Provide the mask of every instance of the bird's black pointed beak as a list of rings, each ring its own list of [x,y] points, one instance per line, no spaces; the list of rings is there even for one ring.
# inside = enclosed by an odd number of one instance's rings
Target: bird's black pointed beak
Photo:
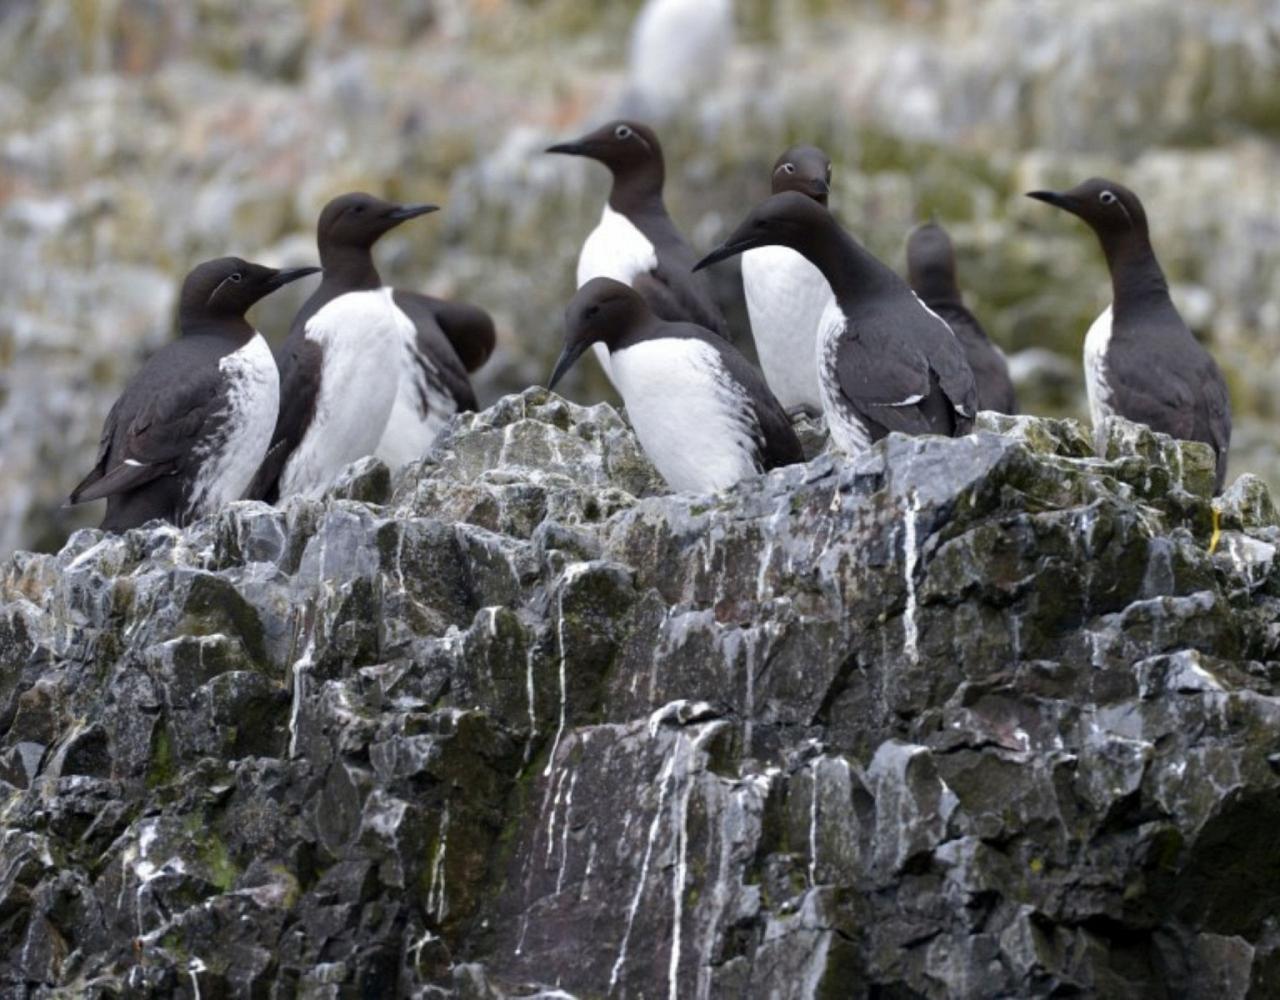
[[[589,345],[587,341],[579,341],[565,346],[558,360],[548,383],[548,389],[553,391],[557,384],[584,352]]]
[[[576,140],[575,141],[560,143],[552,145],[546,148],[544,152],[550,154],[581,155],[587,155],[587,148],[586,143]]]
[[[811,192],[813,196],[823,198],[827,197],[830,193],[830,184],[824,179],[816,179],[811,182]]]
[[[310,275],[320,273],[322,268],[314,266],[307,266],[295,268],[278,270],[274,276],[269,280],[269,284],[272,289],[276,289]]]
[[[724,243],[706,255],[693,266],[692,271],[696,272],[705,268],[754,248],[755,244],[744,242]]]
[[[1066,195],[1057,192],[1040,190],[1027,192],[1026,196],[1041,201],[1070,212],[1075,212],[1075,203],[1073,199]]]
[[[438,205],[431,204],[405,204],[394,207],[387,216],[398,223],[440,210]]]

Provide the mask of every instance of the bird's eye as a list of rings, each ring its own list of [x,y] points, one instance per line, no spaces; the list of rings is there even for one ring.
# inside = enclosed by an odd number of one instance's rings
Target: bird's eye
[[[1110,206],[1117,202],[1117,197],[1111,190],[1103,190],[1099,196],[1102,204]]]
[[[791,163],[786,163],[782,165],[782,169],[786,174],[790,175],[794,174],[796,170],[795,166]]]
[[[240,272],[236,272],[229,275],[229,280],[234,283],[240,283],[242,279],[242,276]]]
[[[616,127],[614,135],[619,139],[628,139],[633,133],[632,129],[629,126],[622,124]]]
[[[584,316],[588,319],[592,318],[599,313],[600,309],[599,305],[590,305],[585,311]]]
[[[354,213],[358,214],[362,214],[365,210],[365,206],[362,204],[357,204],[352,209]]]

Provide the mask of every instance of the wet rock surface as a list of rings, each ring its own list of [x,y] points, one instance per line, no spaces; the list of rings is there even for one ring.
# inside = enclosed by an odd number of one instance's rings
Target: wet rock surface
[[[182,532],[157,526],[114,537],[81,530],[58,555],[16,554],[0,570],[0,984],[13,996],[531,996],[922,996],[1270,997],[1280,977],[1280,875],[1274,851],[1280,799],[1280,522],[1264,485],[1244,476],[1221,499],[1221,537],[1210,554],[1212,456],[1116,421],[1094,439],[1075,422],[984,416],[981,431],[964,440],[890,438],[855,462],[824,455],[714,496],[666,495],[622,419],[606,405],[585,409],[536,389],[457,420],[433,458],[393,473],[374,461],[354,466],[325,500],[237,505]]]

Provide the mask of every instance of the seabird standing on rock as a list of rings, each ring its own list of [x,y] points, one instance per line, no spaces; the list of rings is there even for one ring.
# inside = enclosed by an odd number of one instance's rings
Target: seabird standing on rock
[[[484,310],[461,303],[452,303],[411,291],[395,290],[394,303],[412,321],[417,335],[404,343],[400,386],[384,431],[374,453],[392,469],[425,456],[443,427],[456,412],[474,411],[479,407],[467,374],[480,367],[493,351],[495,336],[492,320]]]
[[[892,430],[910,434],[962,435],[971,430],[978,400],[974,378],[959,342],[946,323],[921,302],[904,281],[845,232],[823,205],[795,191],[773,195],[754,209],[723,245],[695,265],[698,269],[756,247],[781,244],[799,251],[822,272],[834,294],[823,315],[818,336],[818,375],[826,417],[834,446],[849,454],[858,454]]]
[[[673,322],[692,322],[726,338],[729,331],[705,277],[691,273],[697,256],[676,228],[662,201],[665,172],[663,154],[656,135],[647,126],[631,121],[614,121],[572,142],[550,146],[546,152],[585,156],[607,165],[613,177],[612,188],[598,225],[584,242],[576,271],[579,288],[594,277],[608,277],[634,287],[657,317]],[[608,352],[601,343],[594,350],[605,372],[610,375]]]
[[[71,505],[107,497],[108,501],[102,528],[120,532],[159,517],[181,526],[242,497],[267,450],[279,411],[280,377],[269,346],[244,316],[257,301],[284,285],[320,270],[312,266],[281,271],[228,256],[202,263],[187,275],[181,292],[178,321],[181,337],[154,354],[129,384],[106,418],[95,468],[70,494]]]
[[[801,254],[788,247],[771,245],[754,248],[743,253],[741,265],[744,294],[760,364],[770,387],[787,411],[803,410],[817,416],[822,409],[815,350],[819,322],[833,294],[822,273]],[[825,153],[815,147],[802,145],[790,148],[775,161],[771,182],[773,194],[795,190],[826,207],[830,190],[831,164]]]
[[[436,210],[436,205],[397,205],[361,192],[333,198],[323,209],[318,224],[318,244],[325,277],[299,312],[278,356],[282,388],[280,414],[269,451],[248,495],[273,502],[294,493],[315,494],[323,490],[346,464],[373,453],[381,439],[399,391],[402,371],[409,363],[405,353],[416,341],[416,328],[394,301],[392,288],[384,287],[372,260],[371,247],[386,232],[408,220]]]
[[[947,322],[963,347],[977,385],[979,409],[1011,414],[1016,413],[1016,401],[1006,359],[1001,351],[989,338],[978,320],[965,306],[957,283],[955,254],[951,240],[945,228],[931,221],[918,227],[908,237],[907,256],[909,284],[925,304]]]
[[[703,492],[724,489],[744,478],[772,468],[804,461],[802,449],[786,414],[756,369],[728,342],[694,323],[662,321],[629,285],[607,278],[594,278],[577,291],[567,310],[565,344],[548,386],[553,387],[588,347],[599,344],[609,352],[613,376],[641,445],[673,490]]]
[[[1146,214],[1136,194],[1119,184],[1094,177],[1066,192],[1036,191],[1028,195],[1077,215],[1095,231],[1105,254],[1112,279],[1113,302],[1090,327],[1084,344],[1084,365],[1091,416],[1096,432],[1107,415],[1116,414],[1176,438],[1207,443],[1215,450],[1217,462],[1215,492],[1220,492],[1225,481],[1231,432],[1231,407],[1225,379],[1211,355],[1198,343],[1173,304],[1166,280],[1151,245]]]

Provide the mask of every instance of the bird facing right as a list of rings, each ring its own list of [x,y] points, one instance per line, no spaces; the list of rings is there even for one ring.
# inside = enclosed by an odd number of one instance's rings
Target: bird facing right
[[[1216,455],[1215,493],[1221,492],[1226,476],[1231,429],[1231,407],[1225,379],[1213,358],[1195,338],[1173,304],[1169,288],[1150,241],[1147,217],[1138,196],[1124,186],[1102,178],[1092,178],[1065,192],[1033,191],[1028,195],[1079,216],[1097,235],[1107,260],[1113,287],[1113,302],[1090,327],[1084,344],[1084,365],[1091,416],[1096,434],[1106,416],[1116,414],[1173,437],[1210,444]]]

